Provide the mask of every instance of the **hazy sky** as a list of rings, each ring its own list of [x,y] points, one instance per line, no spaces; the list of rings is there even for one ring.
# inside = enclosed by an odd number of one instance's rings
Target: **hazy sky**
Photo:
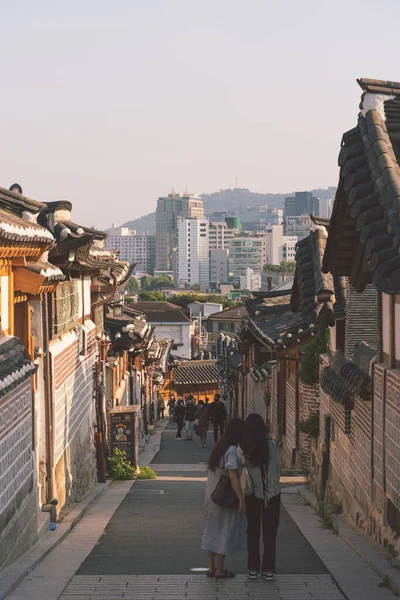
[[[154,211],[157,197],[171,191],[209,192],[237,185],[261,192],[283,192],[336,185],[338,176],[337,157],[342,133],[355,125],[361,91],[356,82],[357,77],[400,80],[399,41],[400,0],[315,0],[203,0],[0,0],[1,102],[0,186],[20,182],[26,195],[39,200],[71,199],[75,221],[104,228]]]

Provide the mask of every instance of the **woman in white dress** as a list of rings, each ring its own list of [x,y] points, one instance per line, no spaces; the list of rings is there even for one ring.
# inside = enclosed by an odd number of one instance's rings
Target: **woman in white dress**
[[[246,509],[245,501],[240,488],[239,479],[239,463],[237,451],[237,445],[241,440],[244,424],[243,419],[233,419],[229,424],[224,434],[214,447],[209,459],[205,499],[205,524],[201,548],[208,551],[208,577],[228,578],[235,577],[234,573],[227,571],[224,567],[225,556],[247,550],[246,519],[245,513]],[[222,473],[229,478],[233,489],[238,498],[238,507],[229,509],[221,507],[212,501],[211,496]]]

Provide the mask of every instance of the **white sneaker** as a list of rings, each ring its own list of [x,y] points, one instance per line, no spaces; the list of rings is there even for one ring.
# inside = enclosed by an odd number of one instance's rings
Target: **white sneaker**
[[[249,570],[248,575],[249,576],[247,576],[249,580],[257,580],[258,576],[258,572],[254,570]]]
[[[175,438],[177,442],[178,441],[182,441],[182,438]]]
[[[261,577],[263,580],[268,581],[274,581],[275,578],[273,573],[271,572],[262,572]]]

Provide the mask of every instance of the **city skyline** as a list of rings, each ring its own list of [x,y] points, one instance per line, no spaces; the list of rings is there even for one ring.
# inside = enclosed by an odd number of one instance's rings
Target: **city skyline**
[[[71,2],[66,6],[41,0],[33,4],[24,0],[18,3],[3,3],[0,14],[5,25],[1,41],[3,61],[3,139],[7,140],[1,151],[3,187],[18,181],[28,197],[44,201],[71,200],[79,220],[103,229],[113,222],[119,224],[153,211],[158,197],[173,188],[201,194],[235,186],[236,176],[240,187],[272,193],[326,187],[337,182],[340,133],[351,127],[357,114],[359,88],[355,80],[360,77],[395,80],[398,69],[393,48],[400,7],[394,0],[385,3],[385,35],[377,47],[364,41],[376,6],[371,0],[347,2],[340,0],[332,5],[311,0],[304,5],[291,0],[282,5],[256,0],[245,6],[238,1],[204,2],[198,5],[177,0],[146,4],[121,0],[113,6],[103,1]]]

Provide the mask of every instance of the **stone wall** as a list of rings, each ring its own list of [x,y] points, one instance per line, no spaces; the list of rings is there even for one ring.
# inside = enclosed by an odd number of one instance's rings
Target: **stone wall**
[[[313,413],[318,412],[319,408],[319,389],[318,385],[311,385],[305,384],[300,378],[299,383],[299,419],[304,422]],[[310,471],[311,449],[311,441],[310,436],[300,431],[299,438],[299,451],[296,459],[296,463],[298,467],[307,471]]]
[[[296,383],[294,379],[286,380],[286,434],[283,441],[282,461],[285,467],[289,468],[289,467],[293,466],[293,457],[295,460],[296,442]]]
[[[244,419],[249,413],[256,413],[262,416],[263,420],[265,421],[267,416],[266,397],[266,381],[255,381],[249,372],[246,376],[247,394]]]
[[[31,380],[30,378],[0,398],[0,569],[13,561],[36,541],[38,532],[37,513],[37,496],[34,478],[34,462],[32,452],[32,401]]]

